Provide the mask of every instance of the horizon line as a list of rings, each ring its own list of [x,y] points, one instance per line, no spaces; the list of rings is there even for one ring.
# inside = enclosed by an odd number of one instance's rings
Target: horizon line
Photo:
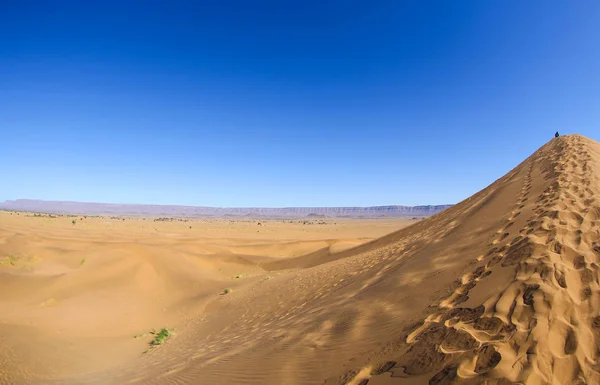
[[[15,199],[5,199],[4,201],[0,201],[0,205],[5,204],[10,202],[25,201],[57,203],[97,204],[110,205],[125,205],[148,206],[165,206],[206,208],[229,209],[280,209],[303,208],[365,208],[388,207],[407,207],[412,208],[417,207],[440,206],[452,206],[457,203],[431,204],[405,205],[397,204],[382,204],[378,205],[356,206],[210,206],[181,204],[167,204],[145,203],[124,203],[102,202],[82,201],[60,200],[51,200],[28,198],[17,198]]]

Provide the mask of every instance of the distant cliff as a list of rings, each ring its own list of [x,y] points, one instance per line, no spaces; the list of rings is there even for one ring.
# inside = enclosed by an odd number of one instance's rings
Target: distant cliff
[[[215,217],[235,217],[294,218],[310,216],[343,217],[393,217],[416,216],[428,216],[438,213],[452,205],[400,206],[396,205],[390,206],[356,207],[298,207],[276,208],[227,208],[191,206],[129,204],[119,204],[49,201],[20,199],[0,203],[0,209],[5,210],[61,214],[96,215],[132,216],[164,216],[188,218]]]

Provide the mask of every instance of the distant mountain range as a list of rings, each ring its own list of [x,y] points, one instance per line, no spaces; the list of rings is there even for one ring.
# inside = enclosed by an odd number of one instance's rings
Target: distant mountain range
[[[35,200],[20,199],[6,201],[0,204],[0,210],[24,211],[41,213],[64,214],[91,215],[136,216],[192,218],[215,217],[225,218],[230,217],[290,218],[307,217],[365,217],[369,218],[386,217],[429,216],[437,213],[451,206],[447,205],[401,206],[396,205],[386,206],[358,207],[297,207],[275,208],[228,208],[192,206],[130,204],[116,204]]]

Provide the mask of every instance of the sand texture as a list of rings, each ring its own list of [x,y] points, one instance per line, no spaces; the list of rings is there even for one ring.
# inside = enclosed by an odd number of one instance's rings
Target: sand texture
[[[468,199],[436,215],[420,221],[340,221],[321,224],[239,221],[157,223],[151,220],[85,219],[33,217],[0,213],[0,383],[63,384],[372,384],[600,384],[599,348],[600,344],[600,206],[594,195],[600,192],[600,144],[581,136],[571,135],[553,139],[506,175]],[[173,332],[160,346],[148,347],[154,335],[147,332],[165,327]]]

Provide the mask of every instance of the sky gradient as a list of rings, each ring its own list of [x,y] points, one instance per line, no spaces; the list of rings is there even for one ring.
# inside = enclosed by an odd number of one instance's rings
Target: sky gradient
[[[600,3],[591,1],[325,1],[104,1],[96,6],[83,1],[0,1],[0,139],[4,161],[0,162],[0,201],[21,198],[56,200],[239,207],[411,205],[457,203],[501,177],[551,138],[556,130],[600,139]]]

